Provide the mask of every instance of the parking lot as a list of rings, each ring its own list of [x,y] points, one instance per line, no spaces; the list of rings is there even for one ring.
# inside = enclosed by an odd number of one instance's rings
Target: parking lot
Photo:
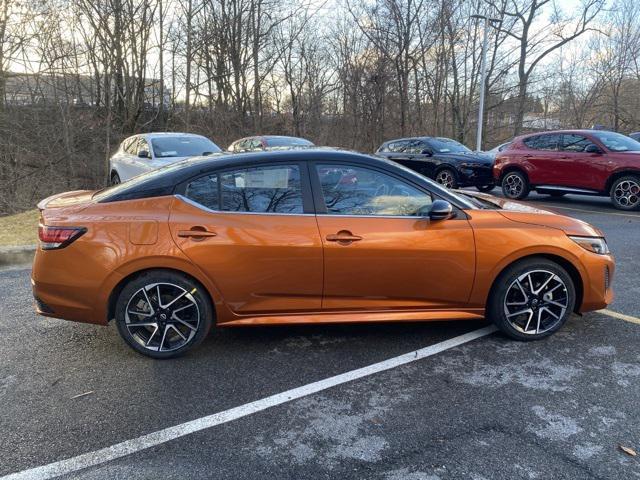
[[[39,317],[33,312],[28,266],[9,267],[0,271],[0,403],[0,476],[18,473],[14,478],[48,478],[62,472],[64,478],[233,478],[365,478],[421,480],[463,479],[625,479],[640,478],[639,457],[622,452],[621,446],[640,451],[640,319],[640,214],[615,211],[607,198],[566,197],[558,199],[532,194],[528,201],[589,222],[603,230],[618,264],[614,282],[617,298],[607,311],[573,317],[558,334],[537,343],[518,343],[492,332],[485,323],[465,322],[218,329],[193,353],[172,361],[155,361],[136,354],[122,343],[113,324],[107,328]]]

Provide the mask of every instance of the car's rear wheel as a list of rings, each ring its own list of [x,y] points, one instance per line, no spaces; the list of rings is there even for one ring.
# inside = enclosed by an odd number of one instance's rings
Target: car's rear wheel
[[[615,207],[622,210],[636,210],[640,208],[640,177],[633,175],[628,175],[617,179],[613,183],[611,187],[610,194],[611,199]]]
[[[449,168],[443,168],[437,172],[435,180],[438,183],[449,189],[455,189],[458,187],[457,176],[455,171]]]
[[[110,184],[111,186],[120,184],[121,182],[121,180],[118,173],[117,172],[113,172],[111,175],[110,180]]]
[[[477,186],[476,185],[476,189],[481,192],[486,193],[490,192],[491,191],[495,188],[495,184],[487,184],[489,185]]]
[[[204,288],[187,276],[176,272],[160,270],[146,272],[127,283],[118,296],[115,315],[118,331],[127,344],[139,353],[158,359],[170,358],[183,354],[200,343],[211,329],[213,315],[211,303]]]
[[[563,326],[573,311],[576,297],[573,280],[566,270],[556,263],[549,260],[540,258],[521,261],[507,268],[497,279],[492,290],[487,310],[489,317],[501,331],[510,337],[519,340],[536,340],[551,335]]]
[[[502,190],[505,197],[512,199],[518,200],[526,198],[530,190],[529,183],[525,175],[518,171],[512,171],[505,174],[502,180]]]

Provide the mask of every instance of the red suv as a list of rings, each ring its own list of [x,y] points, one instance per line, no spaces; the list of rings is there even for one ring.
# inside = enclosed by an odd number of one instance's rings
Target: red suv
[[[524,199],[531,190],[556,196],[561,196],[568,193],[575,194],[610,196],[615,207],[624,210],[635,210],[640,208],[640,143],[629,137],[613,132],[598,130],[565,130],[525,135],[518,137],[504,150],[497,155],[493,169],[494,178],[501,186],[505,197],[513,199]]]

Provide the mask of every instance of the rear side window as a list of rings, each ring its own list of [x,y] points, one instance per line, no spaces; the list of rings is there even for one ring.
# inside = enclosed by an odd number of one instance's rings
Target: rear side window
[[[523,142],[527,147],[538,150],[545,150],[552,151],[557,150],[561,141],[561,135],[557,134],[550,134],[546,135],[540,135],[524,139]]]
[[[185,193],[186,197],[212,210],[235,212],[268,213],[283,213],[294,214],[303,213],[303,200],[300,173],[297,165],[277,165],[242,169],[214,174],[196,179],[188,184]]]

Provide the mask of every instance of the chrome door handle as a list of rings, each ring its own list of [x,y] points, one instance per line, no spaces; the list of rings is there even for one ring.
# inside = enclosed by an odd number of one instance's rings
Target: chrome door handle
[[[204,238],[217,236],[215,232],[208,231],[203,227],[196,226],[198,227],[193,227],[189,230],[179,230],[176,235],[181,238],[193,238],[193,240],[203,240]]]
[[[353,235],[350,231],[345,230],[341,230],[336,234],[330,234],[326,236],[326,241],[337,242],[344,245],[347,245],[355,241],[360,241],[363,237],[357,235]]]

